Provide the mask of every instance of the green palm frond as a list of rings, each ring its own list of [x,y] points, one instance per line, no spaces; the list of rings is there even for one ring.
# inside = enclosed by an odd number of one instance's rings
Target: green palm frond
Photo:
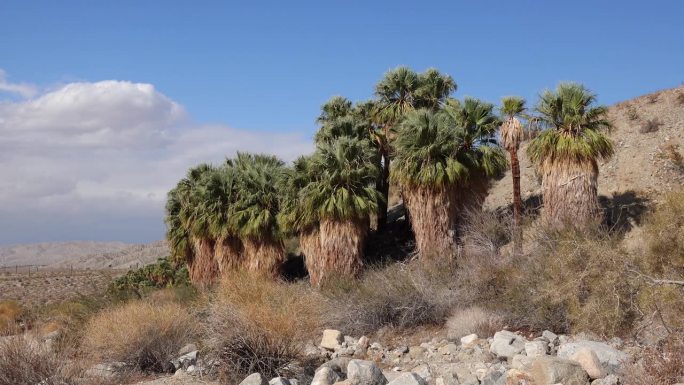
[[[457,85],[451,76],[442,74],[437,69],[431,68],[418,75],[419,86],[416,92],[415,108],[425,108],[433,110],[439,109],[442,104],[450,94],[456,91]]]
[[[528,148],[528,154],[535,163],[551,158],[562,159],[592,160],[609,158],[614,153],[612,144],[603,131],[610,130],[611,125],[607,117],[607,107],[595,105],[597,97],[583,86],[575,83],[561,83],[555,91],[547,90],[542,93],[536,109],[538,114],[537,121],[545,130],[533,140]]]
[[[516,96],[507,96],[503,97],[501,101],[500,112],[502,116],[508,119],[521,115],[525,111],[526,107],[525,108],[526,101],[524,98]]]
[[[321,113],[316,121],[321,125],[326,123],[337,119],[343,117],[350,115],[352,111],[352,102],[348,99],[344,97],[340,96],[334,96],[326,102],[321,108]]]

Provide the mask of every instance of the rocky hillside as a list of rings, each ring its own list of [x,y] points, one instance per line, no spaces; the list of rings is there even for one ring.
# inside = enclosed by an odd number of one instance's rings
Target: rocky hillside
[[[661,193],[675,189],[684,185],[684,85],[638,97],[609,107],[609,116],[614,126],[610,134],[615,146],[615,155],[608,161],[600,164],[599,194],[621,205],[630,205],[637,199],[657,200]],[[525,143],[521,149],[521,187],[524,200],[527,199],[529,207],[539,203],[540,187],[534,168],[525,154],[527,147]],[[488,208],[493,209],[508,205],[512,199],[512,182],[509,171],[504,178],[495,183],[486,203]]]
[[[0,266],[29,265],[38,265],[57,268],[72,266],[76,269],[98,269],[109,268],[124,269],[138,265],[142,266],[153,262],[158,258],[166,256],[168,252],[165,242],[161,241],[149,244],[130,244],[117,242],[73,241],[75,242],[43,243],[14,245],[8,246],[0,246]]]

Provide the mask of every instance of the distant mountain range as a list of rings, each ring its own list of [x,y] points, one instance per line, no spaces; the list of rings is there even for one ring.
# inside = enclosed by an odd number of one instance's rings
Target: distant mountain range
[[[94,269],[113,268],[122,269],[149,264],[157,259],[168,255],[168,249],[164,240],[148,244],[130,244],[119,242],[73,241],[71,242],[41,243],[0,246],[0,266],[29,265],[38,265],[56,268],[67,268],[72,266],[81,269],[85,268]]]

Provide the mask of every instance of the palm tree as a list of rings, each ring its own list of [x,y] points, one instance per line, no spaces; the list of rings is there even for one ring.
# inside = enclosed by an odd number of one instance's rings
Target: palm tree
[[[612,126],[607,118],[607,107],[596,105],[596,96],[583,86],[575,83],[561,83],[554,91],[548,90],[542,93],[536,108],[538,119],[546,130],[533,139],[528,147],[528,155],[541,175],[543,200],[544,204],[542,219],[549,225],[560,227],[568,225],[579,227],[595,224],[601,218],[597,194],[598,160],[611,158],[613,151],[613,144],[603,132]]]
[[[520,169],[518,157],[518,150],[524,134],[523,126],[518,118],[525,110],[525,100],[519,97],[511,96],[502,98],[502,102],[500,110],[502,115],[505,119],[501,126],[500,133],[501,142],[504,148],[509,152],[513,186],[513,214],[514,236],[514,245],[516,252],[520,252],[522,248],[521,218],[522,204],[520,184]]]
[[[285,250],[277,219],[280,198],[278,188],[284,175],[284,163],[280,160],[273,156],[238,153],[233,163],[235,172],[236,186],[239,193],[230,218],[231,225],[236,229],[244,248],[244,260],[245,266],[248,271],[275,277],[279,275],[281,266],[285,258]]]
[[[401,66],[386,73],[381,81],[377,84],[375,93],[378,100],[377,120],[380,124],[378,135],[382,138],[379,140],[382,168],[382,172],[378,188],[385,198],[379,209],[378,221],[379,229],[386,223],[387,208],[386,204],[389,193],[390,160],[392,153],[391,141],[396,127],[404,118],[405,114],[418,108],[426,108],[435,111],[443,104],[451,93],[456,90],[456,84],[450,76],[441,74],[435,69],[428,69],[425,73],[419,74],[407,67]]]
[[[494,137],[497,121],[492,112],[493,106],[471,99],[466,99],[464,103],[453,101],[437,112],[423,109],[408,113],[399,128],[395,144],[396,154],[392,174],[392,179],[402,187],[406,204],[411,214],[411,223],[416,239],[416,244],[422,259],[428,259],[441,255],[454,256],[458,214],[466,207],[481,202],[488,178],[500,172],[506,166],[504,154],[494,146]]]
[[[319,144],[315,153],[311,160],[311,171],[316,177],[301,190],[301,200],[303,207],[303,223],[318,223],[318,239],[308,239],[310,250],[306,257],[306,263],[312,285],[317,286],[332,276],[345,276],[354,277],[360,272],[363,264],[362,260],[369,223],[370,215],[376,213],[378,204],[383,198],[375,188],[375,184],[379,171],[375,152],[368,141],[342,135],[331,142]],[[315,232],[308,234],[315,236]]]
[[[324,125],[329,122],[336,120],[336,119],[350,115],[352,111],[352,102],[346,98],[341,96],[334,96],[326,102],[321,108],[321,113],[317,119],[317,123]]]
[[[215,241],[214,250],[214,257],[222,274],[242,268],[244,264],[243,257],[243,246],[236,229],[231,223],[230,218],[234,210],[234,204],[238,197],[238,190],[236,184],[236,173],[234,169],[232,160],[227,159],[225,163],[210,174],[200,190],[199,208],[207,218],[209,232]]]
[[[194,283],[205,284],[213,282],[218,275],[218,266],[214,257],[214,241],[209,231],[207,218],[201,208],[203,186],[215,170],[211,165],[202,164],[189,170],[187,176],[179,182],[177,186],[169,194],[169,198],[167,202],[167,236],[172,252],[173,260],[187,262],[190,278]]]

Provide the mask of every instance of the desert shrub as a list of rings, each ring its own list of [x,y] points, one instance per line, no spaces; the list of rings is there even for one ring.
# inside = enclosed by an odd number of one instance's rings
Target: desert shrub
[[[65,367],[56,354],[42,346],[35,340],[27,336],[21,335],[0,340],[0,385],[33,385],[37,384],[52,385],[64,385],[77,384],[72,379],[71,374],[66,371]]]
[[[473,306],[474,307],[460,308],[455,309],[446,322],[447,335],[450,340],[457,340],[464,336],[474,333],[481,338],[488,338],[505,326],[505,319],[502,315],[481,307]]]
[[[115,297],[121,299],[136,298],[141,298],[144,294],[156,289],[172,287],[186,287],[191,285],[187,268],[184,264],[174,264],[167,258],[159,258],[156,263],[148,265],[138,269],[129,271],[124,275],[113,281],[108,288],[108,292]]]
[[[655,93],[647,96],[647,99],[646,99],[649,104],[653,104],[657,102],[659,98],[659,94]]]
[[[512,216],[508,213],[499,213],[491,211],[473,210],[468,210],[464,217],[464,223],[461,227],[462,243],[465,247],[467,253],[484,254],[498,254],[500,249],[511,241],[512,237]]]
[[[18,329],[17,323],[22,315],[24,311],[17,301],[6,300],[2,300],[0,303],[0,336],[7,334],[14,334]]]
[[[676,100],[676,103],[681,106],[682,105],[684,105],[684,92],[679,92],[675,100]]]
[[[216,295],[209,307],[205,333],[206,344],[211,355],[221,363],[221,374],[228,383],[238,382],[251,373],[258,372],[268,377],[287,374],[286,364],[301,357],[304,344],[313,338],[318,338],[322,327],[321,322],[322,298],[305,283],[295,283],[275,282],[265,278],[237,273],[224,279],[217,291]]]
[[[197,331],[195,321],[188,310],[175,303],[156,304],[140,301],[134,301],[129,303],[101,311],[87,322],[83,339],[84,350],[90,355],[102,360],[125,362],[132,367],[146,371],[166,371],[170,360],[174,358],[180,348],[194,339]]]
[[[650,119],[643,123],[639,130],[640,133],[650,133],[657,132],[663,124],[661,121],[656,118],[652,119]]]
[[[633,106],[628,106],[626,114],[627,114],[627,118],[631,121],[635,121],[639,119],[639,115],[635,107]]]
[[[451,282],[454,278],[449,272],[453,272],[454,265],[447,262],[440,266],[434,265],[421,266],[416,261],[408,264],[397,263],[383,268],[369,269],[359,281],[340,280],[328,282],[322,291],[328,302],[325,321],[330,326],[352,335],[370,334],[383,327],[407,328],[429,324],[440,324],[444,322],[454,305],[455,296]]]
[[[684,156],[680,153],[679,149],[679,145],[671,142],[668,142],[662,146],[661,154],[660,152],[659,157],[664,159],[671,164],[674,168],[683,173],[684,173]]]
[[[625,385],[670,385],[681,382],[684,377],[684,337],[680,336],[673,336],[660,346],[650,347],[646,348],[641,355],[641,360],[627,366],[623,377]]]

